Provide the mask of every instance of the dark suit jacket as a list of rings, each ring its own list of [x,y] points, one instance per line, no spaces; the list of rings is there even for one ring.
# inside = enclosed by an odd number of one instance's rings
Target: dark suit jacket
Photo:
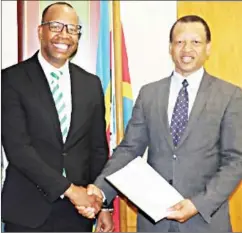
[[[63,144],[58,117],[46,77],[38,61],[36,53],[32,58],[6,69],[2,71],[2,142],[5,150],[9,165],[6,171],[6,178],[2,193],[2,216],[3,220],[32,227],[36,227],[42,224],[48,216],[51,210],[52,203],[60,197],[71,183],[82,186],[92,183],[101,171],[108,158],[108,146],[106,138],[105,110],[104,99],[101,83],[98,77],[89,73],[77,66],[71,63],[69,64],[71,80],[72,102],[72,108],[71,123],[68,136],[65,144]],[[62,176],[62,168],[66,168],[67,178]]]
[[[228,205],[228,198],[241,180],[242,176],[242,89],[212,76],[205,72],[198,92],[189,118],[189,122],[178,146],[174,148],[170,132],[167,112],[169,100],[169,93],[171,77],[165,78],[142,87],[137,98],[124,138],[111,157],[100,175],[94,183],[104,191],[108,202],[117,194],[117,190],[106,181],[105,177],[120,169],[138,156],[142,155],[148,145],[148,163],[162,176],[168,181],[186,198],[190,198],[197,208],[199,213],[184,223],[177,223],[180,231],[189,232],[210,232],[214,231],[226,232],[231,230],[231,228]],[[148,231],[155,232],[167,232],[170,226],[170,220],[164,219],[154,224],[141,210],[137,221],[138,231],[144,232]],[[154,198],[159,198],[154,195]]]

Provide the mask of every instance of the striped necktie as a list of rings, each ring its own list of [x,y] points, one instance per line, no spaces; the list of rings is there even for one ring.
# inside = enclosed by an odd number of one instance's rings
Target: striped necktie
[[[52,94],[55,104],[58,115],[63,141],[64,143],[65,141],[68,133],[67,116],[65,109],[66,107],[63,96],[63,93],[60,88],[59,84],[59,80],[63,74],[60,70],[57,74],[57,72],[51,72],[50,74],[53,79],[51,81],[51,90]],[[63,169],[63,175],[66,176],[65,169]]]

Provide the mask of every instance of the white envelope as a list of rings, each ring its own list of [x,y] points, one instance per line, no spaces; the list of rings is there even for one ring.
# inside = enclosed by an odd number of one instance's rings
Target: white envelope
[[[147,214],[156,222],[164,218],[168,215],[167,209],[177,203],[184,199],[180,193],[172,186],[158,173],[145,161],[141,157],[137,157],[124,167],[116,172],[106,177],[106,179],[110,182],[133,203]]]

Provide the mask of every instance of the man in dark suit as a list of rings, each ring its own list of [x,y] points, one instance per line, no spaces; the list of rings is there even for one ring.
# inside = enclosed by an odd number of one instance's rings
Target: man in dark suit
[[[184,196],[184,200],[170,208],[170,214],[156,224],[141,211],[139,211],[137,223],[138,231],[164,232],[173,231],[192,232],[231,231],[228,201],[230,195],[242,179],[242,89],[215,77],[207,73],[203,66],[210,53],[211,45],[211,34],[208,25],[202,18],[192,15],[181,17],[173,26],[170,33],[170,52],[175,65],[175,69],[171,76],[146,85],[141,88],[133,110],[132,117],[128,125],[124,138],[106,165],[101,174],[94,183],[97,187],[91,185],[87,188],[90,194],[95,193],[102,198],[102,194],[98,188],[102,190],[109,203],[118,192],[104,178],[120,169],[138,156],[142,155],[148,145],[148,163]],[[89,212],[82,210],[83,215],[88,216]],[[150,188],[144,186],[144,193],[140,194],[145,196],[145,190]],[[154,192],[154,198],[158,198]]]
[[[86,192],[86,185],[93,182],[101,171],[108,158],[108,146],[106,138],[105,110],[104,99],[101,83],[98,77],[69,62],[69,60],[76,51],[81,34],[81,28],[78,24],[78,16],[70,4],[60,2],[48,6],[43,12],[41,25],[37,28],[41,47],[34,56],[27,60],[12,66],[2,71],[2,141],[9,164],[6,170],[6,177],[2,193],[2,217],[5,223],[5,231],[68,231],[72,232],[92,231],[93,221],[80,215],[75,207],[82,206],[94,209],[96,214],[99,213],[99,218],[105,231],[112,230],[112,220],[109,212],[99,212],[103,200],[94,196],[88,196]]]

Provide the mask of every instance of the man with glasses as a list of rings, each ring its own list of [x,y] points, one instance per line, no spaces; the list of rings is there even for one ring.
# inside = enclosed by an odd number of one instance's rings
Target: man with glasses
[[[77,212],[80,205],[94,210],[95,214],[99,213],[98,220],[104,231],[111,231],[113,226],[110,212],[101,210],[103,199],[87,194],[85,186],[94,181],[101,171],[108,158],[108,146],[106,138],[105,110],[104,99],[100,79],[96,76],[87,72],[69,61],[77,50],[79,40],[81,36],[81,27],[78,23],[78,15],[69,3],[59,2],[48,6],[43,12],[41,24],[38,28],[38,35],[40,43],[40,50],[29,59],[2,71],[2,141],[9,163],[6,173],[6,178],[2,193],[2,217],[5,223],[5,231],[56,231],[62,232],[68,231],[73,232],[92,231],[93,221],[84,217]]]
[[[42,22],[41,26],[42,25],[49,25],[49,30],[53,32],[62,32],[65,26],[67,29],[67,31],[69,34],[76,35],[80,36],[81,34],[81,27],[82,29],[81,25],[67,24],[62,23],[57,21],[51,21],[47,22]]]

